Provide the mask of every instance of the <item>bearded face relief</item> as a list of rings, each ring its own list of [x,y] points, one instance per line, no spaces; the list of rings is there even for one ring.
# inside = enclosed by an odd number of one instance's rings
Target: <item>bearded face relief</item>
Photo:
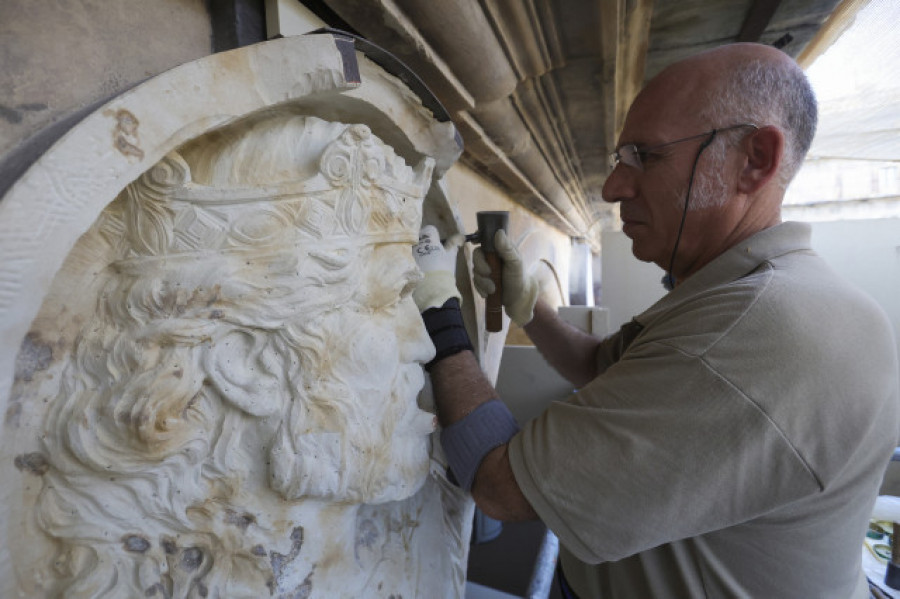
[[[420,410],[415,399],[424,382],[421,364],[431,359],[434,351],[410,294],[420,276],[407,244],[378,244],[361,261],[360,283],[351,301],[306,325],[303,336],[317,341],[305,355],[311,377],[298,390],[288,423],[279,430],[279,442],[274,446],[270,460],[272,486],[287,498],[310,496],[359,503],[378,503],[403,499],[419,489],[428,471],[428,440],[435,427],[434,414]]]
[[[411,168],[365,127],[276,113],[190,141],[131,184],[107,209],[73,252],[93,259],[98,295],[88,325],[82,327],[46,416],[42,453],[50,461],[32,516],[54,550],[45,557],[40,588],[47,596],[257,597],[324,588],[329,576],[323,556],[340,551],[342,530],[354,537],[354,506],[406,500],[419,491],[429,473],[429,441],[436,419],[416,404],[423,382],[422,366],[434,353],[410,294],[420,276],[409,250],[418,235],[422,200],[431,182],[431,159]]]
[[[401,499],[418,490],[428,469],[426,444],[435,427],[435,415],[420,410],[416,403],[416,397],[424,382],[421,364],[433,358],[434,350],[411,296],[411,292],[420,275],[408,248],[397,244],[375,248],[367,270],[364,283],[357,298],[362,309],[344,321],[346,327],[355,327],[356,332],[344,337],[350,344],[349,351],[350,359],[338,361],[336,369],[341,377],[353,377],[361,382],[356,389],[362,409],[360,414],[371,433],[365,444],[357,447],[371,464],[366,479],[369,484],[370,503]],[[383,439],[391,439],[392,443],[384,443]]]

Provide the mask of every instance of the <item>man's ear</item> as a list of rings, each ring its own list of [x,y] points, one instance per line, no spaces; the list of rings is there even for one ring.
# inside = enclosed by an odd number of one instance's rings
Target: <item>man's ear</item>
[[[746,158],[738,180],[738,191],[747,194],[752,194],[764,186],[778,173],[783,160],[785,139],[783,133],[777,128],[773,126],[764,126],[745,137],[741,145],[745,152]]]

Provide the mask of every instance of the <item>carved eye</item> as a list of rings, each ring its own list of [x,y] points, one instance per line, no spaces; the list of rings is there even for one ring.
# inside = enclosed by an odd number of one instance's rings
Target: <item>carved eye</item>
[[[384,290],[389,293],[380,307],[381,310],[395,310],[405,299],[410,298],[418,283],[422,277],[418,272],[413,273],[408,273],[404,276],[400,278],[390,287]]]

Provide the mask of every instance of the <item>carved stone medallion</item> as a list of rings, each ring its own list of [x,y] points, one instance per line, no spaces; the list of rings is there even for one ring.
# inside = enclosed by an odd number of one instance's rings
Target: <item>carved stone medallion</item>
[[[446,481],[443,459],[432,443],[435,420],[424,386],[423,365],[434,353],[410,294],[420,277],[409,248],[417,240],[424,198],[432,187],[434,160],[425,154],[413,167],[361,121],[319,119],[295,104],[254,112],[176,146],[124,188],[79,239],[54,278],[20,351],[2,439],[6,509],[0,567],[2,596],[57,597],[449,597],[461,595],[472,502]],[[116,147],[139,148],[141,141],[133,129]]]

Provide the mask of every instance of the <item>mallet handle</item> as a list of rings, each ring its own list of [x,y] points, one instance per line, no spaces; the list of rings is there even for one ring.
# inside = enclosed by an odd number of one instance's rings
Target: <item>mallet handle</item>
[[[485,318],[486,330],[489,332],[499,332],[502,328],[502,261],[497,253],[493,252],[485,252],[484,255],[491,272],[491,278],[495,287],[495,291],[486,297]]]

